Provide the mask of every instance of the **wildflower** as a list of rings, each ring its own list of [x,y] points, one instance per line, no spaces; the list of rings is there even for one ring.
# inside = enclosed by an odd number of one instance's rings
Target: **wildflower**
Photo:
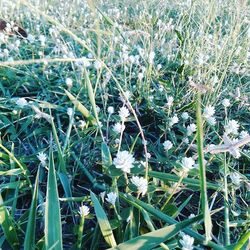
[[[187,135],[190,136],[196,131],[196,125],[193,123],[187,126]]]
[[[214,117],[210,117],[206,119],[209,125],[211,126],[215,126],[216,124],[216,118]]]
[[[79,128],[84,129],[85,125],[86,127],[86,122],[84,120],[80,120],[79,123]]]
[[[90,212],[89,207],[85,205],[83,205],[79,208],[79,212],[82,217],[83,217],[87,216]]]
[[[147,158],[150,159],[151,158],[151,154],[147,152]]]
[[[182,250],[192,250],[193,248],[194,238],[186,234],[182,233],[181,232],[182,240],[181,238],[180,242],[182,246]]]
[[[111,115],[114,113],[114,107],[113,106],[109,106],[107,110],[110,116]]]
[[[96,70],[100,69],[102,66],[102,62],[98,60],[97,59],[94,63],[94,66]]]
[[[123,103],[127,102],[127,99],[128,101],[131,97],[131,92],[127,90],[127,91],[124,92],[122,96],[120,93],[120,99]]]
[[[127,108],[123,106],[124,107],[121,107],[118,113],[122,121],[125,121],[127,117],[129,117],[130,114],[128,109]]]
[[[148,61],[149,59],[149,64],[153,64],[154,56],[155,58],[155,54],[152,50],[149,54]]]
[[[194,167],[195,162],[192,157],[184,157],[181,162],[182,167],[184,170],[184,171],[188,172],[190,170]]]
[[[172,142],[168,140],[166,140],[163,144],[164,150],[166,151],[170,150],[173,146]]]
[[[213,116],[215,113],[215,108],[213,106],[209,105],[210,106],[205,107],[203,114],[203,115],[205,118],[209,118]]]
[[[169,124],[170,128],[171,127],[175,124],[179,122],[179,117],[178,119],[177,115],[175,115],[170,119]]]
[[[249,136],[249,133],[246,131],[241,131],[240,134],[240,138],[243,139]]]
[[[171,96],[170,95],[167,99],[167,106],[170,107],[173,105],[174,98]]]
[[[37,157],[40,161],[42,165],[42,166],[46,166],[47,155],[45,153],[41,152],[39,153],[38,153]]]
[[[116,156],[116,157],[113,161],[113,163],[116,167],[117,168],[122,170],[123,172],[130,173],[130,169],[134,167],[133,164],[135,160],[133,156],[127,151],[119,151]]]
[[[230,106],[230,102],[229,99],[225,98],[224,100],[223,98],[222,105],[226,108]]]
[[[44,35],[40,35],[39,37],[40,43],[41,41],[41,46],[44,47],[45,45],[46,37]]]
[[[68,116],[71,118],[72,117],[74,112],[73,108],[68,108],[67,111]]]
[[[139,195],[141,193],[143,195],[145,195],[147,191],[148,186],[148,182],[145,178],[136,176],[134,176],[131,178],[131,182],[137,187]]]
[[[138,75],[138,79],[141,81],[143,79],[144,75],[143,73],[139,73]]]
[[[125,125],[120,123],[116,123],[113,127],[113,131],[118,134],[122,133],[125,129]]]
[[[16,103],[20,108],[22,108],[28,104],[25,98],[18,98],[18,101],[17,99]]]
[[[189,114],[187,112],[183,112],[181,116],[182,119],[187,120],[189,118]]]
[[[235,120],[229,120],[225,126],[224,127],[226,135],[230,134],[237,135],[238,133],[239,125],[237,121]]]
[[[66,84],[68,88],[72,88],[73,84],[73,82],[71,78],[66,78]]]
[[[241,174],[236,173],[238,172],[234,172],[230,174],[230,179],[231,177],[232,182],[234,185],[239,187],[240,185],[241,179],[242,179],[240,175]]]
[[[111,192],[107,194],[108,198],[106,198],[106,201],[113,205],[114,207],[117,198],[117,194],[115,192]]]

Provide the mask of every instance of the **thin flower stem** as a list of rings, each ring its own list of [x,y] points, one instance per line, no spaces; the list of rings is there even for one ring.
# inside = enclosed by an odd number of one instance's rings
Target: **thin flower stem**
[[[84,215],[81,215],[79,226],[78,230],[77,245],[77,249],[79,249],[79,250],[83,248],[81,248],[82,242],[82,238],[84,226],[84,222],[85,220]]]
[[[229,218],[229,210],[228,206],[229,202],[228,195],[228,186],[227,181],[228,169],[226,161],[226,152],[224,155],[224,211],[225,229],[225,242],[226,246],[229,246],[230,244],[230,231],[229,227],[230,223]]]

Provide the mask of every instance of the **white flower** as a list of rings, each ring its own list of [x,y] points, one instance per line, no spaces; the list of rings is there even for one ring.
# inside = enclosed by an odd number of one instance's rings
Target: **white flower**
[[[241,179],[242,179],[240,174],[236,173],[238,172],[234,172],[230,174],[230,179],[231,177],[232,183],[236,186],[240,186]]]
[[[79,209],[79,211],[80,215],[84,217],[88,215],[90,213],[89,208],[88,206],[84,205],[82,205]]]
[[[155,55],[155,54],[152,50],[149,54],[148,61],[149,59],[149,64],[153,64],[154,59]]]
[[[178,119],[177,115],[175,115],[170,119],[169,123],[169,127],[170,125],[171,127],[175,124],[179,122],[179,117]]]
[[[143,79],[144,75],[143,73],[139,73],[138,75],[138,79],[141,81]]]
[[[86,127],[86,122],[84,120],[80,120],[79,123],[79,127],[82,129],[84,129],[85,125]]]
[[[249,133],[246,131],[241,131],[240,134],[240,138],[243,139],[249,136]]]
[[[215,126],[216,124],[216,118],[214,117],[210,117],[206,119],[209,125],[211,126]]]
[[[127,117],[129,117],[130,114],[128,109],[127,108],[123,106],[124,107],[121,107],[118,113],[122,121],[125,121]]]
[[[164,150],[166,151],[170,150],[173,146],[172,142],[168,140],[166,140],[163,144]]]
[[[118,134],[119,134],[125,130],[125,125],[120,123],[116,123],[113,127],[113,131]]]
[[[65,81],[68,88],[72,88],[73,84],[73,82],[71,78],[66,78],[66,81]]]
[[[187,112],[183,112],[181,116],[182,119],[187,120],[189,118],[189,114]]]
[[[131,178],[131,182],[137,187],[138,191],[138,193],[142,193],[140,194],[145,195],[147,191],[148,185],[148,181],[144,178],[142,177],[134,176]]]
[[[30,43],[33,43],[35,39],[35,38],[32,34],[28,34],[27,39]]]
[[[110,115],[112,115],[114,112],[114,107],[113,106],[109,106],[107,110]]]
[[[224,100],[223,98],[222,105],[226,108],[230,106],[230,102],[229,99],[225,98]]]
[[[97,59],[94,63],[95,70],[96,68],[97,70],[101,68],[102,66],[102,62],[98,60]]]
[[[42,165],[42,166],[46,166],[47,155],[45,153],[41,152],[39,153],[38,153],[37,157],[40,161]]]
[[[17,105],[22,108],[28,104],[25,98],[18,98],[18,100],[16,102]]]
[[[227,124],[224,127],[226,135],[230,134],[237,135],[238,133],[239,125],[237,121],[235,120],[229,120]]]
[[[113,205],[114,207],[117,198],[117,194],[115,192],[111,192],[107,194],[108,199],[107,197],[106,200],[106,201]]]
[[[73,108],[68,108],[67,111],[68,116],[71,117],[72,117],[74,112]]]
[[[113,161],[113,163],[116,167],[117,168],[122,170],[123,172],[130,173],[130,169],[134,167],[133,164],[135,160],[133,156],[127,151],[119,151],[116,156],[116,157]]]
[[[181,232],[182,240],[181,238],[180,242],[182,246],[182,250],[192,250],[193,248],[194,238],[186,234],[182,233]]]
[[[170,107],[173,105],[174,98],[171,96],[170,95],[167,99],[167,106]]]
[[[209,118],[213,116],[215,113],[215,108],[213,106],[209,105],[210,106],[205,107],[203,114],[203,115],[205,118]]]
[[[126,103],[128,99],[129,100],[131,97],[131,92],[127,90],[128,91],[126,91],[122,94],[124,95],[120,94],[120,100],[124,103]]]
[[[40,43],[41,41],[41,46],[45,46],[46,37],[44,35],[40,35],[39,37]]]
[[[192,157],[184,157],[181,162],[182,168],[185,169],[183,170],[187,172],[193,168],[194,168],[195,161],[194,161]]]
[[[187,135],[190,136],[195,132],[197,127],[196,126],[193,122],[192,124],[188,125],[187,128]]]

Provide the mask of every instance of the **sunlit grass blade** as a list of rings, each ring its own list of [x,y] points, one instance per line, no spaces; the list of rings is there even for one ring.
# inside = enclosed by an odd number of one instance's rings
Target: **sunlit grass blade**
[[[176,220],[150,205],[138,199],[133,197],[130,195],[125,195],[121,193],[119,193],[120,198],[121,198],[130,204],[134,206],[139,209],[144,209],[151,214],[155,216],[159,219],[165,222],[170,224],[174,224],[178,222]],[[187,228],[182,231],[184,232],[192,237],[198,241],[199,243],[204,244],[216,250],[222,250],[225,248],[211,241],[205,242],[205,237],[202,235],[190,229]]]
[[[200,182],[201,198],[202,212],[204,216],[204,223],[205,229],[206,241],[210,240],[211,239],[212,229],[212,222],[210,213],[209,209],[207,193],[206,172],[206,168],[204,160],[203,143],[203,126],[201,110],[201,97],[199,92],[197,96],[196,117],[197,121],[197,140],[198,160],[200,176]]]
[[[233,250],[239,250],[243,249],[244,246],[247,242],[248,240],[249,244],[248,247],[250,244],[250,240],[249,242],[250,238],[250,229],[248,229],[247,232],[244,233],[237,244],[233,247]],[[246,247],[246,249],[250,249],[248,248]]]
[[[2,230],[7,241],[12,248],[12,249],[16,250],[20,249],[19,246],[19,242],[15,228],[15,226],[9,213],[5,206],[0,206],[0,224],[2,228]],[[3,200],[1,194],[0,195],[0,205],[3,204]]]
[[[47,184],[46,204],[45,207],[45,246],[46,250],[50,249],[53,245],[53,250],[59,250],[63,249],[62,246],[62,231],[61,222],[60,207],[58,194],[57,185],[56,174],[54,164],[53,152],[51,150],[49,158],[49,168]]]
[[[81,112],[83,116],[93,124],[97,123],[96,122],[95,119],[90,113],[85,106],[78,101],[76,97],[72,95],[69,91],[65,90],[64,90],[66,94],[71,101],[74,105],[77,110]]]
[[[168,181],[177,182],[179,181],[181,177],[173,174],[165,173],[154,171],[149,171],[149,176],[152,177],[157,178],[164,181]],[[197,179],[187,178],[183,178],[182,181],[182,183],[187,185],[191,187],[200,187],[200,181]],[[207,183],[207,188],[215,190],[218,190],[220,186],[218,184],[214,183]]]
[[[30,209],[28,222],[26,231],[25,235],[24,248],[26,250],[33,250],[35,247],[35,237],[36,219],[36,212],[38,196],[39,177],[39,170],[38,168],[35,184],[34,189],[31,206]]]
[[[116,250],[128,250],[126,249],[133,250],[139,250],[137,249],[144,250],[149,250],[157,246],[161,243],[165,241],[170,239],[174,236],[179,232],[188,226],[201,219],[201,216],[198,216],[191,219],[188,219],[182,222],[177,223],[173,225],[168,226],[143,235],[132,239],[125,242],[111,249]]]
[[[108,219],[104,210],[103,209],[96,196],[93,192],[90,192],[91,196],[91,199],[94,205],[95,212],[101,231],[103,236],[105,240],[109,245],[109,246],[114,247],[117,245]]]
[[[20,169],[9,169],[11,170],[1,171],[0,172],[0,176],[6,176],[17,175],[22,174],[23,171]]]

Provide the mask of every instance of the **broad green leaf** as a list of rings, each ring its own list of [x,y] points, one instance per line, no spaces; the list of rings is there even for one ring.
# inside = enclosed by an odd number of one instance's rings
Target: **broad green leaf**
[[[49,164],[49,168],[47,184],[46,204],[45,207],[45,246],[46,250],[51,249],[52,246],[54,250],[61,250],[63,249],[62,244],[62,231],[61,222],[60,207],[57,186],[56,173],[55,171],[53,153],[54,152],[50,151]]]
[[[17,235],[15,228],[15,226],[9,213],[5,206],[0,206],[0,224],[2,228],[4,234],[7,241],[14,250],[16,250],[20,249],[19,247],[19,243]],[[0,195],[0,205],[3,204],[3,200],[1,194]]]
[[[149,250],[157,246],[161,243],[165,241],[170,239],[174,236],[179,232],[188,226],[201,219],[202,217],[203,216],[198,216],[191,219],[188,219],[182,222],[177,223],[173,225],[168,226],[143,235],[132,239],[125,242],[111,249],[116,250]]]
[[[38,169],[35,183],[33,197],[32,196],[32,201],[29,213],[29,217],[26,231],[24,245],[24,249],[27,250],[33,250],[35,247],[35,237],[36,219],[36,212],[38,196],[39,177],[39,169]]]
[[[107,217],[103,208],[99,202],[96,196],[93,192],[90,192],[92,203],[93,201],[96,216],[101,230],[103,236],[105,240],[109,245],[109,246],[114,247],[117,245],[111,228],[109,221]]]
[[[167,223],[171,224],[175,224],[178,222],[177,221],[163,213],[160,210],[156,209],[152,206],[140,200],[135,198],[130,195],[125,195],[121,193],[119,193],[119,196],[124,200],[130,204],[138,208],[139,209],[144,209],[159,219],[166,222]],[[206,245],[216,250],[224,250],[224,247],[221,246],[211,241],[207,241],[209,242],[205,243],[205,238],[204,236],[197,233],[191,229],[187,229],[189,228],[185,229],[182,231],[194,238],[200,243],[204,245]]]
[[[205,229],[206,241],[211,240],[212,228],[212,222],[210,213],[209,209],[207,193],[206,172],[206,168],[204,159],[203,144],[203,125],[201,111],[201,97],[199,92],[198,94],[196,110],[197,130],[197,137],[198,157],[198,161],[200,173],[200,180],[201,200],[202,212],[204,216],[204,223]]]

